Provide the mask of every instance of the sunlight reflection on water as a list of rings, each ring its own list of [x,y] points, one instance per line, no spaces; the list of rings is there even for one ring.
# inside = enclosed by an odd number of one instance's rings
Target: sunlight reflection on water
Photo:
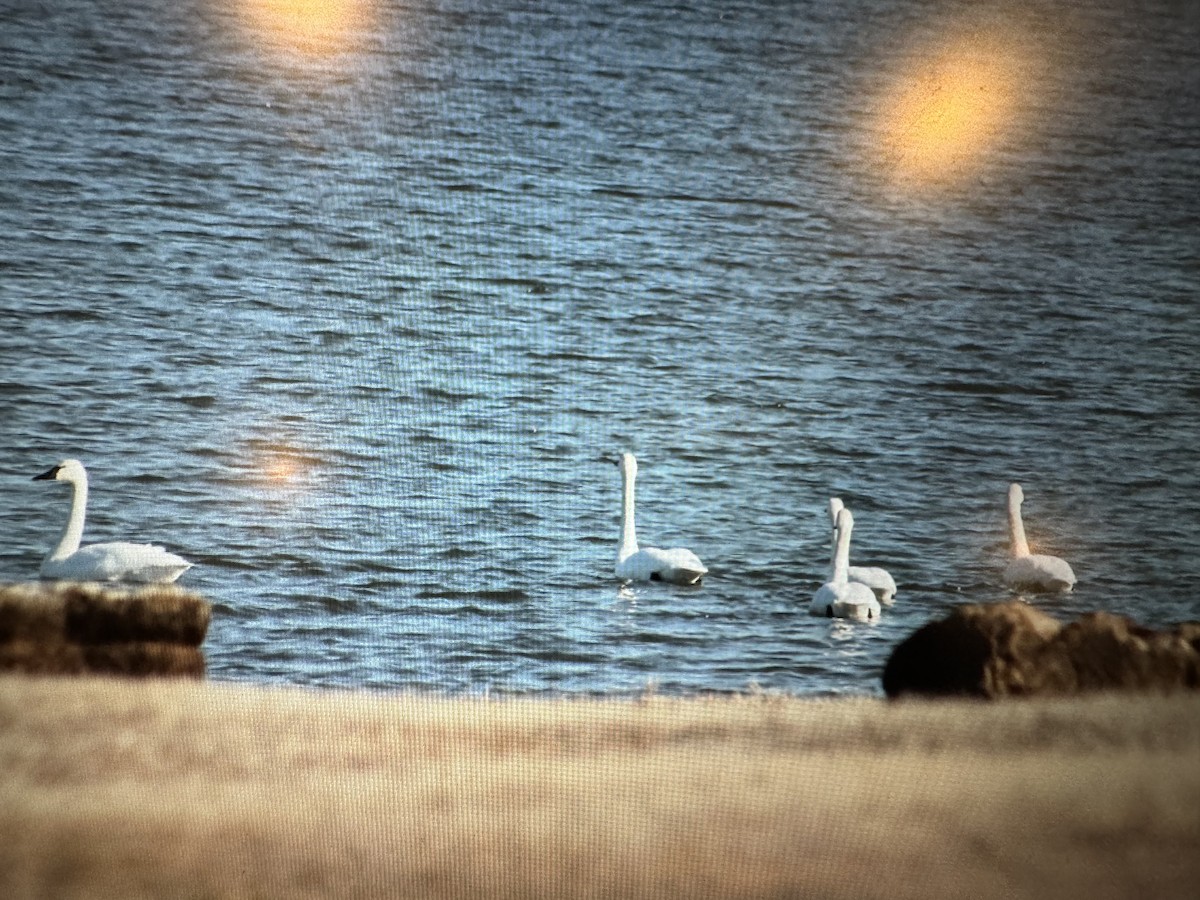
[[[233,3],[251,39],[297,58],[325,57],[354,49],[364,32],[370,28],[377,0],[227,0]]]

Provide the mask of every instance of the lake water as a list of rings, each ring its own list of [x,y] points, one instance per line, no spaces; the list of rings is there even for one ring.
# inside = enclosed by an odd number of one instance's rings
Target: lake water
[[[181,582],[215,602],[207,653],[212,679],[463,693],[777,690],[806,695],[879,693],[879,670],[896,641],[955,604],[1003,599],[1006,484],[1021,481],[1031,542],[1070,561],[1081,581],[1073,594],[1033,601],[1064,618],[1103,607],[1158,625],[1200,616],[1200,9],[1194,3],[754,2],[330,2],[335,15],[308,32],[264,0],[165,0],[128,4],[3,0],[0,24],[0,580],[32,579],[67,516],[67,489],[28,480],[66,455],[83,459],[93,477],[87,540],[156,540],[197,563]],[[806,614],[828,563],[827,501],[835,493],[856,511],[854,561],[887,565],[901,586],[897,604],[875,625],[851,625]],[[628,449],[640,457],[638,532],[644,543],[691,546],[712,570],[702,587],[620,586],[611,574],[619,529],[620,477],[599,455]],[[906,120],[909,93],[937,99],[964,82],[969,96],[934,124]],[[935,146],[942,127],[970,133],[946,154]]]

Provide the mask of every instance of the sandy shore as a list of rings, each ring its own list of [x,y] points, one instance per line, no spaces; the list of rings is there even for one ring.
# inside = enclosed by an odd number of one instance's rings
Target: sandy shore
[[[599,897],[1058,898],[1193,897],[1200,880],[1200,695],[1000,703],[820,701],[772,697],[672,700],[457,700],[175,681],[143,681],[0,677],[0,894],[9,898]]]

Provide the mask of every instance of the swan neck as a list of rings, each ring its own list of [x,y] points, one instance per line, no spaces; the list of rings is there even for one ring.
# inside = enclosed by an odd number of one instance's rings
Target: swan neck
[[[835,523],[831,533],[830,558],[829,564],[828,579],[830,582],[836,580],[837,564],[837,556],[840,530]]]
[[[623,559],[638,551],[638,545],[635,528],[635,481],[636,475],[623,465],[622,469],[623,481],[623,494],[622,531],[619,558]]]
[[[837,538],[832,566],[833,570],[831,579],[834,583],[843,584],[848,581],[849,555],[852,527],[853,523],[843,520],[837,531]]]
[[[70,512],[63,532],[57,547],[49,554],[48,559],[62,559],[75,553],[80,547],[84,528],[88,491],[87,477],[71,479],[72,491],[72,502]]]
[[[1020,510],[1020,502],[1016,497],[1010,495],[1008,503],[1008,523],[1012,558],[1018,558],[1031,555],[1027,541]]]

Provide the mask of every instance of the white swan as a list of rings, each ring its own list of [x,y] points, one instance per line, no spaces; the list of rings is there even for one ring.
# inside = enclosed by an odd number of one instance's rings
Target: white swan
[[[1003,574],[1004,582],[1013,590],[1035,592],[1066,592],[1072,590],[1076,582],[1076,577],[1068,563],[1059,557],[1031,553],[1027,542],[1020,509],[1024,499],[1022,487],[1016,483],[1011,483],[1008,490],[1007,513],[1012,558],[1008,563]]]
[[[878,618],[881,613],[881,606],[873,591],[863,583],[848,581],[848,562],[853,520],[850,510],[843,508],[837,514],[836,541],[830,568],[829,581],[821,586],[815,594],[810,604],[809,611],[811,615],[855,619],[865,621]]]
[[[864,584],[872,590],[877,598],[882,604],[889,605],[893,604],[897,588],[896,583],[888,571],[879,567],[855,566],[848,566],[847,576],[849,581]],[[843,507],[843,503],[840,498],[833,497],[829,500],[831,525],[834,529],[836,542],[837,517],[839,512]]]
[[[77,581],[105,581],[151,583],[173,583],[193,564],[157,546],[124,542],[114,542],[80,546],[84,527],[88,490],[88,481],[85,467],[77,460],[67,459],[32,479],[66,481],[73,486],[72,506],[65,529],[57,546],[45,558],[39,571],[42,578]]]
[[[708,570],[692,551],[681,548],[663,549],[647,547],[639,548],[635,528],[635,482],[637,471],[637,461],[631,453],[623,453],[617,462],[623,476],[623,510],[622,533],[614,572],[619,579],[629,581],[658,580],[690,585],[699,583]]]

